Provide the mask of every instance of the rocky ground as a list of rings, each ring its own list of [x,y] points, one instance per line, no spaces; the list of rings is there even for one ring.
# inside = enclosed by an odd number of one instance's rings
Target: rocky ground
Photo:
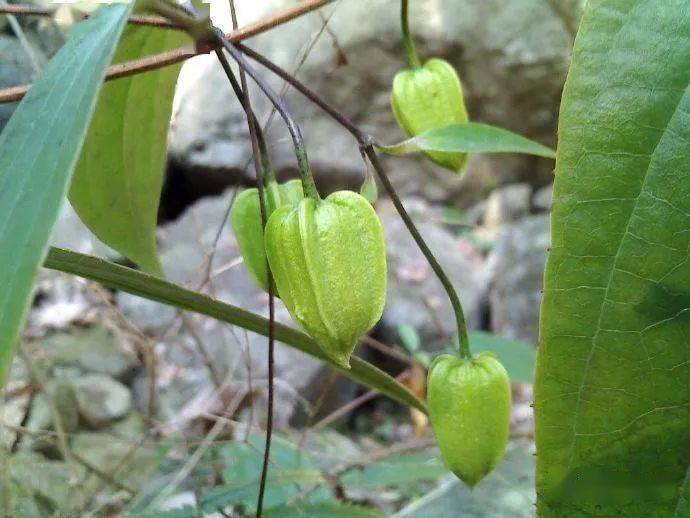
[[[229,417],[241,424],[264,421],[266,340],[220,323],[49,271],[42,271],[23,347],[29,362],[16,359],[3,411],[0,440],[15,451],[13,474],[57,506],[83,474],[110,467],[154,427],[160,436],[206,434],[215,417],[232,407]],[[550,208],[552,161],[514,156],[472,156],[465,176],[454,176],[419,157],[384,159],[393,181],[419,228],[460,293],[471,327],[536,345],[542,272],[549,242],[548,213]],[[212,56],[200,56],[183,66],[170,133],[168,179],[162,201],[159,247],[168,278],[261,314],[267,314],[267,297],[250,281],[224,216],[236,188],[253,182],[247,171],[250,147],[242,114]],[[472,119],[497,124],[552,146],[555,142],[558,101],[568,67],[573,25],[580,1],[549,4],[540,0],[432,1],[415,2],[414,29],[422,56],[443,56],[459,68]],[[396,0],[369,2],[341,0],[328,8],[249,41],[252,46],[291,71],[383,142],[402,139],[389,107],[389,90],[394,73],[404,66]],[[384,316],[371,335],[385,344],[401,345],[400,325],[409,325],[419,333],[423,350],[431,354],[449,345],[454,328],[451,310],[442,288],[386,197],[375,203],[388,241],[389,294]],[[276,422],[278,429],[303,426],[344,406],[362,393],[361,389],[304,355],[280,344],[276,351]],[[354,140],[305,101],[288,90],[285,100],[303,128],[318,185],[325,193],[342,187],[358,189],[367,173]],[[0,16],[0,87],[30,81],[36,72],[27,64],[25,49]],[[116,257],[84,228],[69,206],[65,206],[54,233],[53,244],[89,253]],[[101,497],[106,507],[128,496],[127,489],[140,486],[161,461],[159,449],[137,448],[118,490]],[[281,177],[295,176],[294,156],[282,124],[276,118],[268,131],[272,157]],[[44,20],[21,21],[40,59],[46,60],[60,43],[59,30]],[[514,428],[518,435],[531,436],[530,388],[517,386]],[[248,22],[291,2],[272,0],[258,3],[239,2],[239,19]],[[362,344],[358,353],[396,375],[404,366]],[[65,461],[59,435],[69,436],[68,446],[82,457],[79,462]],[[403,420],[391,437],[409,438],[417,432]],[[263,121],[269,117],[268,104],[257,96],[254,105]],[[12,106],[0,106],[0,127],[9,116]],[[277,320],[290,323],[286,310],[278,304]],[[98,477],[92,477],[93,495],[99,495]]]

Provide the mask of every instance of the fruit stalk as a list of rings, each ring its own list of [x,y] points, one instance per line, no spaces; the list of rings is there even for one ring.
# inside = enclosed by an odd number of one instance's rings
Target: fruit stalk
[[[409,26],[409,17],[408,0],[401,0],[401,25],[403,37],[403,41],[408,61],[411,68],[421,68],[421,62],[417,53],[413,38],[412,38]]]

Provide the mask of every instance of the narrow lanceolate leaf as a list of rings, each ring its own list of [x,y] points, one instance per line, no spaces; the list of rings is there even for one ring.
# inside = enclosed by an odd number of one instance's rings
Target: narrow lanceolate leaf
[[[549,158],[555,158],[555,152],[550,148],[504,129],[480,123],[469,122],[461,124],[456,124],[427,131],[407,140],[391,145],[379,145],[378,147],[382,152],[393,155],[402,155],[425,151],[459,152],[468,153],[516,153],[534,155]]]
[[[690,516],[687,482],[690,478],[690,84],[690,4],[685,0],[597,0],[584,17],[575,46],[572,65],[562,100],[552,224],[552,246],[546,270],[535,393],[538,506],[541,516]]]
[[[162,275],[155,239],[158,208],[163,181],[167,136],[174,89],[180,66],[176,65],[104,84],[100,94],[96,111],[76,169],[70,192],[70,200],[80,218],[98,238],[136,263],[151,274]],[[188,39],[182,32],[151,27],[129,25],[125,30],[115,55],[114,62],[122,62],[136,59],[182,45]]]
[[[32,87],[19,105],[0,137],[0,383],[4,379],[31,299],[32,287],[37,269],[43,259],[49,238],[87,130],[98,92],[131,8],[129,4],[117,4],[100,9],[93,17],[76,25],[69,40],[50,62],[43,75]]]
[[[45,262],[46,267],[100,282],[106,286],[182,309],[199,313],[246,329],[268,337],[269,321],[261,316],[149,275],[91,256],[52,247]],[[293,328],[275,323],[275,339],[329,364],[334,368],[340,370],[344,375],[365,386],[379,391],[383,394],[403,404],[414,407],[426,413],[426,406],[404,386],[378,368],[355,356],[351,357],[351,369],[346,370],[325,354],[320,346],[309,336]]]

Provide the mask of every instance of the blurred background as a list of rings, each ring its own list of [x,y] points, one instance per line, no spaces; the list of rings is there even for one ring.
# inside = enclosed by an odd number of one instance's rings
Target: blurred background
[[[102,515],[192,512],[197,506],[210,516],[223,508],[233,516],[251,515],[255,502],[266,410],[266,339],[230,326],[44,269],[22,346],[32,361],[16,360],[4,402],[0,440],[11,453],[12,477],[27,517],[69,508]],[[398,193],[460,293],[477,349],[497,350],[514,380],[513,442],[501,467],[471,494],[441,466],[426,418],[364,389],[316,361],[279,343],[276,350],[276,439],[268,500],[276,515],[335,516],[379,516],[458,516],[533,516],[531,381],[537,338],[541,280],[548,245],[553,161],[517,155],[474,155],[463,177],[448,173],[419,156],[383,159]],[[159,248],[168,279],[262,314],[267,314],[267,296],[254,285],[243,264],[225,215],[237,189],[254,184],[250,144],[243,114],[213,54],[186,61],[180,74],[170,129],[166,182],[160,206]],[[471,119],[504,127],[554,148],[556,143],[558,108],[582,5],[582,0],[417,0],[411,3],[411,25],[421,57],[444,57],[459,70]],[[388,99],[394,74],[406,66],[400,34],[398,0],[337,0],[323,9],[244,42],[293,73],[383,143],[401,141]],[[453,347],[454,320],[445,293],[383,192],[376,204],[388,242],[389,296],[383,318],[356,353],[398,378],[423,397],[426,366],[434,355]],[[323,195],[341,188],[358,190],[368,174],[354,139],[312,105],[266,71],[263,75],[281,92],[304,134],[318,187]],[[32,81],[64,40],[66,31],[49,18],[0,16],[0,88]],[[281,179],[297,177],[295,157],[284,125],[250,83],[255,110],[266,127],[271,156]],[[53,245],[117,258],[90,234],[66,204],[57,225]],[[236,1],[240,26],[296,3],[290,0]],[[231,29],[227,4],[212,4],[213,20],[226,31]],[[56,442],[64,435],[76,458],[66,459]],[[0,105],[0,127],[8,120],[14,105]],[[278,303],[278,321],[290,323],[286,310]],[[56,412],[63,426],[55,430]]]

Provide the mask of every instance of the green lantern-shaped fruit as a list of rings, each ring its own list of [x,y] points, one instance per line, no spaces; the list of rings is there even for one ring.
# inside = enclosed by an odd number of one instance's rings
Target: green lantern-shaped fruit
[[[447,354],[441,355],[434,360],[429,370],[427,385],[427,398],[429,415],[445,465],[469,486],[473,487],[491,471],[503,457],[509,436],[511,393],[509,378],[505,369],[492,353],[485,352],[472,359]]]
[[[293,319],[316,340],[326,355],[344,368],[349,368],[349,358],[358,341],[381,317],[386,298],[386,259],[384,238],[380,222],[372,206],[359,194],[349,191],[339,191],[322,200],[307,197],[294,207],[282,207],[275,211],[267,223],[265,239],[266,252],[278,291]]]
[[[454,68],[448,62],[434,57],[418,68],[408,69],[397,73],[394,79],[391,100],[393,111],[400,126],[408,135],[412,137],[429,130],[443,127],[453,124],[468,122],[469,118],[465,107],[461,82]],[[443,152],[426,152],[427,156],[438,165],[455,172],[462,172],[467,162],[467,155],[463,153]]]
[[[264,243],[264,233],[262,225],[259,195],[257,188],[251,188],[244,191],[237,196],[231,212],[231,223],[245,264],[251,275],[264,291],[268,291],[267,264]],[[274,181],[269,181],[265,190],[266,209],[268,218],[278,207],[295,205],[304,198],[301,180],[291,180],[283,184],[279,184]]]

